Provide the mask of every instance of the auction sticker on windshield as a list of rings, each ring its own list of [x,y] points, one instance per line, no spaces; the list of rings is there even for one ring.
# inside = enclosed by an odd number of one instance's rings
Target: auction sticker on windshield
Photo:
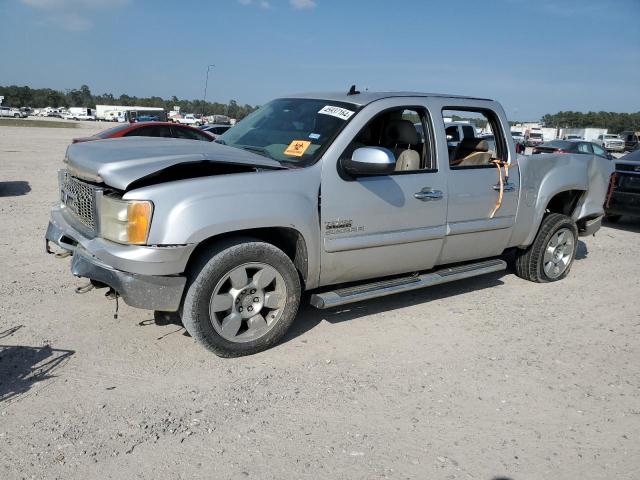
[[[299,140],[293,140],[289,145],[284,152],[285,155],[299,157],[303,156],[306,151],[311,144],[311,141]]]
[[[324,114],[329,115],[345,120],[349,119],[355,112],[344,108],[335,106],[327,105],[317,112],[320,114]]]

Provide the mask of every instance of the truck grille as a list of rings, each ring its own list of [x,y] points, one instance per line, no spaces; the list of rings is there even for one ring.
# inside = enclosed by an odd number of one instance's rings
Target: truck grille
[[[96,213],[95,205],[96,199],[96,192],[99,188],[79,180],[71,175],[68,171],[62,170],[59,178],[61,202],[74,216],[81,224],[93,231],[96,231],[96,221],[95,217]]]

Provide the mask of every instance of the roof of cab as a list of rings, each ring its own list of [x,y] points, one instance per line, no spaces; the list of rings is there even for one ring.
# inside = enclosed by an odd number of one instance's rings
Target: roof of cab
[[[385,92],[372,92],[366,91],[355,94],[349,94],[345,92],[318,92],[302,93],[282,96],[281,98],[299,98],[318,99],[356,104],[356,105],[363,106],[375,101],[387,98],[400,97],[431,97],[450,98],[476,100],[491,101],[491,99],[475,97],[454,95],[441,94],[417,92],[395,91]]]

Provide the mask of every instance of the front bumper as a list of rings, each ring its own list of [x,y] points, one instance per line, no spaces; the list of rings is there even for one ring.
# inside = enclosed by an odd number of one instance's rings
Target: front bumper
[[[624,152],[625,150],[625,144],[605,144],[604,148],[608,151],[620,152]]]
[[[53,254],[49,247],[50,241],[73,255],[71,266],[72,273],[79,277],[84,277],[114,289],[128,305],[139,308],[154,310],[175,311],[179,308],[187,278],[180,274],[185,270],[189,254],[194,248],[190,246],[154,247],[121,245],[98,238],[91,239],[83,235],[68,222],[60,208],[56,207],[52,211],[46,234],[46,251]]]

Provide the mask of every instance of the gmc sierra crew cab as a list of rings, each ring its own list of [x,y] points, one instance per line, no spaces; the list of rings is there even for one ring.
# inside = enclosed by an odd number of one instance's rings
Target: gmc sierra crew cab
[[[58,257],[72,255],[71,272],[90,281],[84,289],[104,287],[131,306],[165,312],[177,312],[189,334],[219,356],[238,356],[262,351],[280,340],[295,319],[303,291],[311,291],[310,303],[319,308],[328,308],[503,270],[507,265],[502,254],[514,252],[516,275],[534,282],[556,282],[569,274],[580,235],[592,235],[600,226],[604,201],[612,171],[611,162],[594,155],[553,155],[517,156],[506,115],[499,103],[486,99],[422,93],[360,93],[353,86],[349,92],[292,95],[269,102],[211,143],[144,137],[103,140],[69,145],[59,177],[59,200],[52,210],[46,236],[47,252],[52,243],[63,249]],[[495,141],[490,144],[481,138],[463,137],[457,145],[448,145],[444,119],[460,117],[491,128]]]

